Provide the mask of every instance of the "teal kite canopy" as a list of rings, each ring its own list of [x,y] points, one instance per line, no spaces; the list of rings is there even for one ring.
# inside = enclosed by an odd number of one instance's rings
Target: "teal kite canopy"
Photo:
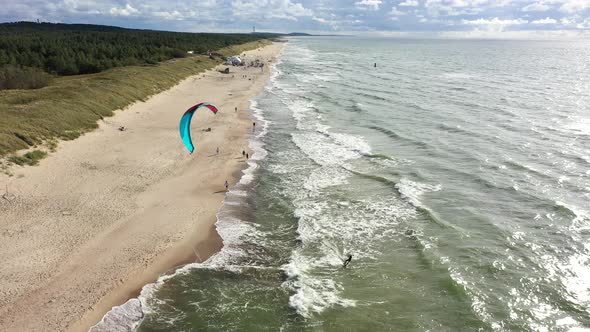
[[[193,145],[190,133],[190,128],[192,117],[196,110],[202,107],[205,107],[209,109],[215,114],[219,111],[215,106],[207,103],[200,103],[193,106],[186,111],[181,118],[179,126],[180,135],[183,142],[186,147],[190,153],[194,153],[194,145]]]

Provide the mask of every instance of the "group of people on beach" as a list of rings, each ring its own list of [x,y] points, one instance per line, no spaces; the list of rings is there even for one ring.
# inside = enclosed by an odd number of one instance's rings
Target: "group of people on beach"
[[[242,157],[245,157],[247,161],[249,158],[249,153],[244,150],[242,150]],[[227,180],[226,179],[224,184],[226,191],[229,191],[229,184]],[[217,154],[219,154],[219,148],[217,148]]]
[[[244,150],[242,150],[242,157],[245,157],[247,161],[249,158],[249,153]],[[227,180],[226,179],[224,184],[226,191],[229,191],[229,184]],[[255,131],[255,128],[256,124],[257,123],[253,122],[253,131]],[[219,147],[217,147],[216,152],[217,156],[219,153]],[[237,112],[237,107],[235,109]]]

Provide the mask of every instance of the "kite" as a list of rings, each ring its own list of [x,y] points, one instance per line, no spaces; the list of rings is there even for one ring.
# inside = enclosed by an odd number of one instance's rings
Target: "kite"
[[[184,144],[191,154],[194,150],[194,145],[193,145],[190,133],[190,127],[192,118],[195,111],[202,107],[205,107],[209,109],[215,114],[219,111],[215,106],[207,103],[200,103],[193,106],[186,111],[181,118],[179,127],[180,133],[181,138]]]

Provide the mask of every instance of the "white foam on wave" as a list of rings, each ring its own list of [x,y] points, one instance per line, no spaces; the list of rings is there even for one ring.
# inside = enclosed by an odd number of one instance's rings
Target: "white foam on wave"
[[[440,184],[433,185],[424,183],[415,182],[405,178],[402,178],[399,183],[395,185],[399,191],[402,196],[407,199],[415,206],[420,207],[424,207],[420,199],[423,194],[427,192],[434,192],[438,191],[442,188]]]
[[[347,183],[347,179],[350,175],[349,172],[341,168],[325,167],[321,167],[311,173],[309,177],[305,181],[303,187],[311,192],[317,192],[320,190],[331,186],[340,185]]]
[[[339,75],[331,73],[313,73],[311,77],[316,80],[312,80],[314,81],[321,80],[319,81],[329,82],[334,81],[340,79]]]
[[[554,274],[559,276],[564,286],[566,287],[568,296],[572,302],[577,303],[583,307],[587,308],[586,310],[590,315],[590,244],[585,240],[581,234],[590,230],[590,212],[564,202],[556,201],[556,204],[565,208],[573,213],[574,217],[571,222],[569,229],[576,242],[583,244],[583,247],[574,254],[563,260],[559,260],[551,256],[548,260],[544,260],[546,268]]]
[[[305,129],[300,126],[305,118],[310,115],[313,111],[314,104],[312,102],[303,100],[295,100],[288,103],[288,108],[291,110],[293,118],[298,121],[298,129]]]
[[[543,271],[543,279],[550,280],[554,283],[564,287],[565,291],[559,293],[572,303],[576,303],[580,308],[585,308],[586,312],[590,313],[590,282],[590,246],[579,236],[580,232],[579,228],[581,223],[586,223],[587,215],[582,211],[568,204],[557,201],[556,205],[563,207],[575,215],[569,228],[571,236],[576,240],[571,243],[579,243],[583,246],[573,246],[567,249],[561,249],[547,251],[542,244],[533,243],[532,240],[527,239],[528,234],[520,231],[514,232],[509,241],[512,246],[516,246],[518,241],[533,252],[531,258]],[[512,288],[507,302],[512,320],[522,319],[533,331],[550,331],[552,326],[561,326],[559,330],[576,331],[583,331],[583,325],[561,308],[550,303],[545,296],[536,294],[538,278],[532,277],[527,277],[520,280],[520,287]],[[545,217],[551,221],[555,214],[546,214]],[[519,263],[512,256],[507,258],[514,263]],[[538,214],[534,219],[538,221],[543,217]],[[522,315],[523,311],[529,313]]]
[[[569,123],[564,126],[565,128],[575,134],[579,135],[590,136],[590,118],[580,117],[578,117],[574,119]]]
[[[296,48],[292,46],[285,49],[285,54],[289,59],[290,62],[297,65],[307,65],[314,64],[317,57],[317,53],[308,48],[304,47],[298,44]]]
[[[305,154],[315,162],[321,165],[340,165],[345,161],[353,159],[357,159],[361,157],[359,153],[339,144],[328,141],[325,136],[315,132],[292,133],[292,140]]]
[[[186,273],[192,264],[190,264],[182,268],[178,269],[174,273],[160,276],[155,282],[145,285],[142,289],[138,297],[129,299],[126,303],[114,307],[95,325],[90,328],[88,332],[124,332],[133,331],[139,326],[146,315],[152,312],[150,308],[149,301],[155,301],[154,295],[159,288],[168,280],[173,277],[182,273]]]
[[[381,253],[378,243],[385,237],[390,238],[396,231],[394,225],[416,212],[414,208],[402,201],[393,198],[383,201],[370,200],[359,202],[341,202],[301,199],[295,201],[296,209],[295,213],[299,220],[297,231],[303,246],[293,251],[289,263],[282,267],[289,279],[283,284],[295,293],[289,298],[289,304],[299,314],[304,317],[309,317],[316,313],[320,313],[332,306],[350,307],[356,305],[356,301],[342,296],[343,286],[334,279],[340,269],[344,255],[349,252],[354,252],[355,259],[370,260],[376,259]],[[307,246],[312,246],[313,250],[306,249]]]
[[[264,159],[267,155],[267,152],[264,148],[264,144],[261,139],[263,137],[267,134],[270,122],[263,117],[263,110],[260,109],[256,100],[251,100],[251,105],[250,109],[253,111],[253,115],[257,121],[257,127],[262,127],[262,129],[253,134],[253,138],[249,140],[249,147],[252,152],[250,157],[247,162],[248,166],[243,172],[238,184],[245,185],[251,183],[254,179],[254,174],[258,167],[257,161]]]
[[[467,80],[473,78],[473,75],[467,73],[459,72],[449,72],[451,73],[446,73],[442,74],[442,77],[453,80]]]
[[[307,100],[290,98],[286,103],[296,122],[297,131],[291,133],[291,138],[300,151],[320,167],[306,165],[309,174],[303,178],[297,177],[307,172],[298,172],[292,176],[298,184],[286,189],[288,195],[292,197],[295,208],[294,214],[298,218],[297,233],[303,245],[293,251],[289,263],[282,267],[288,277],[284,285],[293,292],[288,303],[299,314],[304,317],[309,317],[315,313],[320,313],[332,306],[354,306],[356,301],[342,297],[343,286],[337,282],[332,274],[321,272],[327,270],[335,270],[341,267],[344,250],[354,250],[356,257],[370,259],[378,255],[379,249],[373,248],[375,239],[384,236],[389,236],[392,230],[391,223],[397,221],[405,209],[390,203],[380,207],[380,202],[367,202],[352,204],[352,202],[330,202],[321,198],[327,188],[345,184],[352,173],[346,169],[349,162],[371,153],[371,147],[362,137],[333,131],[328,125],[323,124],[314,104]],[[285,174],[292,172],[297,166],[282,166],[271,169],[276,173]],[[320,77],[316,74],[311,74],[317,80],[332,80],[338,78],[327,75]],[[304,73],[292,77],[307,80],[310,76]],[[296,153],[292,158],[301,159]],[[350,238],[352,234],[356,235],[356,239]]]
[[[89,332],[126,332],[135,330],[143,318],[144,314],[141,301],[137,298],[132,298],[125,303],[119,306],[113,307],[109,313],[103,317],[101,321],[89,329]]]
[[[452,280],[458,285],[462,287],[469,296],[471,303],[471,308],[476,315],[483,321],[491,325],[494,330],[499,331],[503,331],[501,322],[496,321],[486,309],[485,300],[485,296],[478,288],[477,283],[471,282],[460,273],[457,268],[449,267],[449,274]],[[448,266],[455,266],[451,263],[449,263],[449,258],[445,256]]]
[[[296,291],[289,299],[289,305],[297,311],[297,313],[304,317],[310,317],[312,313],[320,313],[329,307],[336,305],[347,307],[355,306],[355,301],[343,298],[338,295],[342,288],[332,279],[327,277],[321,278],[317,277],[313,277],[307,272],[311,267],[309,264],[309,258],[301,256],[297,251],[293,251],[291,258],[290,263],[282,267],[289,278],[285,281],[284,285]],[[342,262],[338,260],[339,264]]]
[[[315,125],[317,131],[330,137],[337,143],[350,149],[361,153],[367,155],[371,154],[371,146],[361,137],[349,134],[340,133],[329,131],[330,127],[319,123]]]

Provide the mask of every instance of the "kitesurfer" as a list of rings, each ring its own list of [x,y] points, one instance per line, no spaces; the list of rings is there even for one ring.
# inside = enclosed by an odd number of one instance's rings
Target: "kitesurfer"
[[[343,266],[343,268],[346,268],[351,261],[352,259],[352,254],[348,254],[348,258],[344,261]]]

